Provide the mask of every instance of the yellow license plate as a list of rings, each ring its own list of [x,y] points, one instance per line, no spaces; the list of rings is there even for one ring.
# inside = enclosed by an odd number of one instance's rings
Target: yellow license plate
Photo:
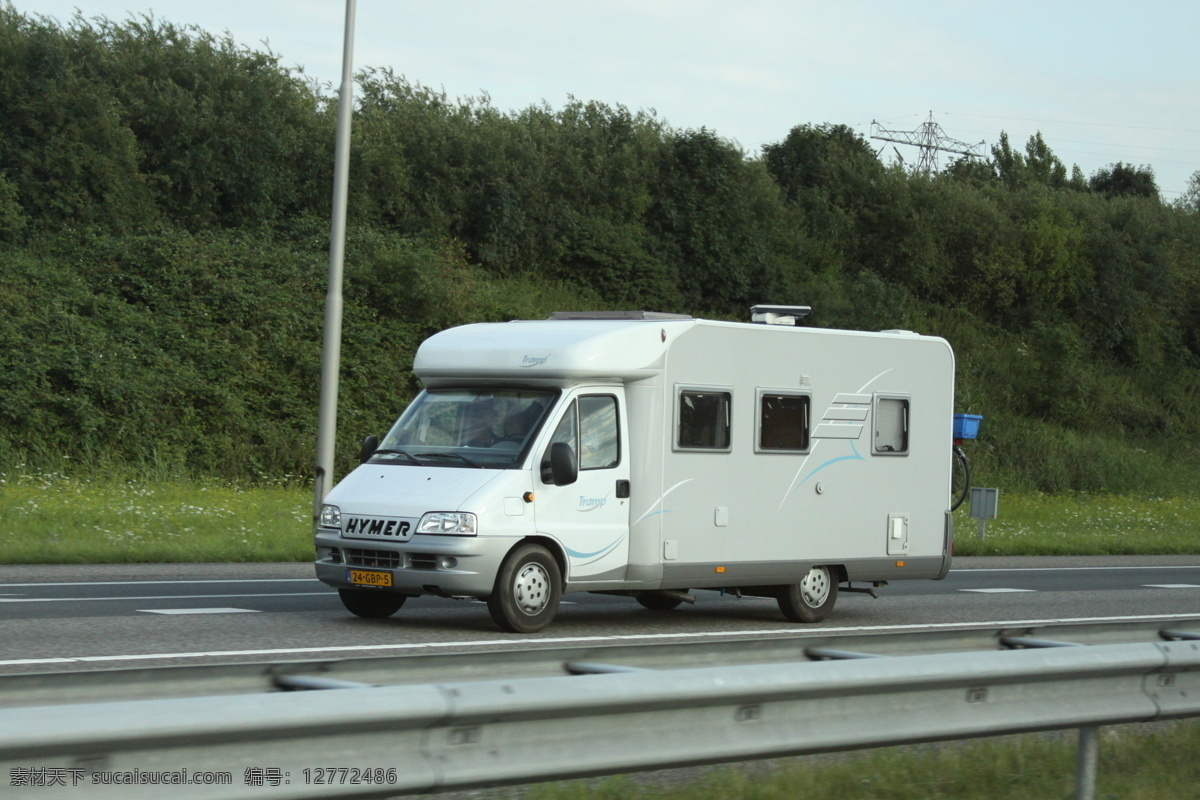
[[[393,577],[391,573],[359,570],[352,570],[347,570],[347,581],[352,584],[370,586],[389,587],[393,587]]]

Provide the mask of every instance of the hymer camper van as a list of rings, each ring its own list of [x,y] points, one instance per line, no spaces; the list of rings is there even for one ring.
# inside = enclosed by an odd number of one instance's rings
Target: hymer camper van
[[[382,440],[365,440],[361,464],[331,491],[321,508],[315,531],[317,577],[337,588],[347,610],[365,617],[387,617],[420,595],[484,599],[495,622],[505,631],[534,632],[549,625],[565,592],[599,592],[630,596],[649,609],[670,610],[700,589],[777,599],[783,617],[796,622],[820,622],[834,606],[840,587],[908,579],[942,579],[949,569],[952,543],[950,501],[954,359],[947,341],[906,331],[860,332],[797,326],[807,307],[755,306],[751,324],[647,312],[557,312],[547,320],[470,324],[440,332],[420,345],[413,366],[424,388]]]

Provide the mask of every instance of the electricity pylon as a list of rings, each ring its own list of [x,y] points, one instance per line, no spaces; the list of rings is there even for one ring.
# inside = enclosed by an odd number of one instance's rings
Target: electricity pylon
[[[938,171],[938,152],[954,153],[970,157],[983,157],[982,150],[986,142],[982,141],[976,144],[964,143],[946,136],[940,125],[934,120],[932,110],[928,119],[915,131],[902,131],[885,129],[878,122],[871,120],[871,138],[885,141],[912,145],[922,149],[916,170],[927,174]]]

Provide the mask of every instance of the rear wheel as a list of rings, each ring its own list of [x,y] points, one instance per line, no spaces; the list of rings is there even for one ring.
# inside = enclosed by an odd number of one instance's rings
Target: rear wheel
[[[400,609],[408,598],[407,595],[375,590],[339,588],[338,593],[345,608],[355,615],[366,618],[388,618]]]
[[[494,621],[502,630],[519,633],[537,632],[548,626],[555,616],[561,596],[561,574],[556,560],[546,548],[535,544],[525,544],[515,549],[505,560],[500,570],[492,593],[487,600],[488,609]]]
[[[679,598],[657,593],[646,593],[641,594],[636,597],[637,602],[647,609],[658,611],[669,611],[674,609],[680,605],[683,601]]]
[[[838,594],[838,580],[835,572],[826,566],[813,566],[799,583],[782,587],[778,591],[777,597],[780,609],[788,621],[807,623],[819,622],[825,618],[835,605]]]

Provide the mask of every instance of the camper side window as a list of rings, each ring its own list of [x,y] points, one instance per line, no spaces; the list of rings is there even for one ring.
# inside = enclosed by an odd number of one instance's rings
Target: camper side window
[[[729,451],[730,447],[730,423],[731,393],[718,391],[682,390],[679,395],[677,439],[678,449]]]
[[[874,452],[878,454],[904,454],[908,453],[909,429],[909,402],[907,398],[877,397],[875,403]]]
[[[810,412],[810,399],[809,395],[777,393],[762,391],[760,395],[759,412],[759,435],[757,445],[758,451],[785,452],[804,452],[809,448]]]

